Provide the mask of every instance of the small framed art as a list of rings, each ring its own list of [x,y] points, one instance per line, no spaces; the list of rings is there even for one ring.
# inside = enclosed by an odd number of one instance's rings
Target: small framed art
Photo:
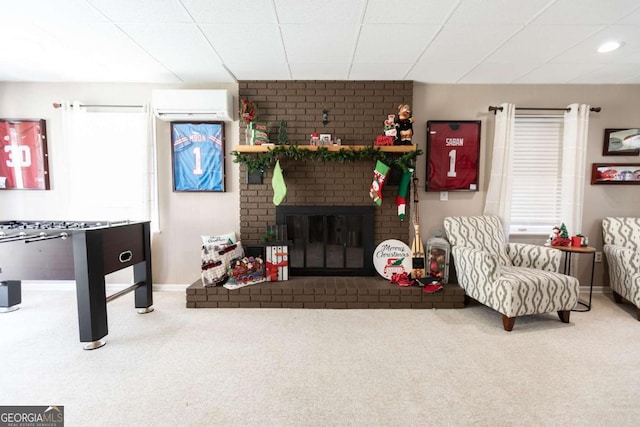
[[[427,121],[427,170],[426,191],[478,191],[480,142],[481,121]]]
[[[636,156],[640,154],[640,128],[622,128],[618,129],[605,129],[604,134],[603,151],[603,155]]]
[[[599,184],[640,185],[640,163],[593,163],[592,169],[591,184]]]
[[[0,119],[0,189],[27,189],[50,190],[46,128],[46,121],[42,119]]]
[[[225,192],[225,145],[224,122],[171,122],[171,128],[173,187],[174,192]]]

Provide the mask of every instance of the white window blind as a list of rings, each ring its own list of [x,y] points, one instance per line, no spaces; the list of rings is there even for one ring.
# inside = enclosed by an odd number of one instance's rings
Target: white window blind
[[[152,191],[154,182],[150,160],[152,153],[148,131],[149,120],[145,112],[128,113],[112,112],[102,113],[94,112],[72,111],[65,116],[65,137],[67,149],[70,200],[67,208],[70,219],[95,220],[152,220]]]
[[[564,121],[563,116],[544,116],[516,115],[515,122],[515,139],[513,149],[512,193],[510,234],[536,234],[545,235],[549,233],[553,226],[561,223],[561,195],[562,145]]]

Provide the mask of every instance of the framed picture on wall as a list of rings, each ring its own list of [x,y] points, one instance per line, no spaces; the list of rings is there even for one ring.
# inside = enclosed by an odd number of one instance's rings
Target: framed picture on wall
[[[605,129],[604,134],[603,151],[603,155],[637,156],[640,152],[640,128],[622,128],[618,129]]]
[[[481,121],[439,121],[433,120],[427,122],[427,168],[426,191],[478,191],[480,142]]]
[[[609,184],[626,185],[640,185],[640,163],[593,163],[592,170],[591,184]]]
[[[171,129],[173,188],[174,192],[225,192],[225,145],[224,122],[171,122]]]
[[[46,128],[46,121],[42,119],[0,119],[0,189],[4,190],[15,189],[25,189],[50,190]]]

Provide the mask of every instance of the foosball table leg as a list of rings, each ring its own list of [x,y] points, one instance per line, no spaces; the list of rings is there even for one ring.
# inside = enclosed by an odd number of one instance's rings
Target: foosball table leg
[[[0,313],[6,313],[15,311],[19,309],[19,305],[21,302],[21,281],[10,280],[12,281],[4,281],[0,282]]]

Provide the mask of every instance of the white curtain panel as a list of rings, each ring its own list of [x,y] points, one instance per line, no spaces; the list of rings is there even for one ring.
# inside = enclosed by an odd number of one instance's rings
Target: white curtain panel
[[[63,127],[66,154],[65,158],[69,198],[67,217],[79,220],[152,220],[156,211],[155,182],[155,149],[152,136],[151,116],[145,106],[142,111],[130,112],[113,111],[105,112],[89,112],[77,102],[64,102]]]
[[[572,104],[566,107],[570,110],[564,113],[564,130],[562,146],[562,192],[561,213],[568,231],[572,236],[582,232],[582,222],[587,150],[590,105],[584,104]]]
[[[515,122],[515,104],[504,103],[500,105],[503,109],[496,112],[495,121],[495,129],[489,183],[483,215],[494,215],[500,218],[505,231],[505,235],[509,236],[510,221],[511,199],[512,188],[510,179],[513,161],[513,146]]]

